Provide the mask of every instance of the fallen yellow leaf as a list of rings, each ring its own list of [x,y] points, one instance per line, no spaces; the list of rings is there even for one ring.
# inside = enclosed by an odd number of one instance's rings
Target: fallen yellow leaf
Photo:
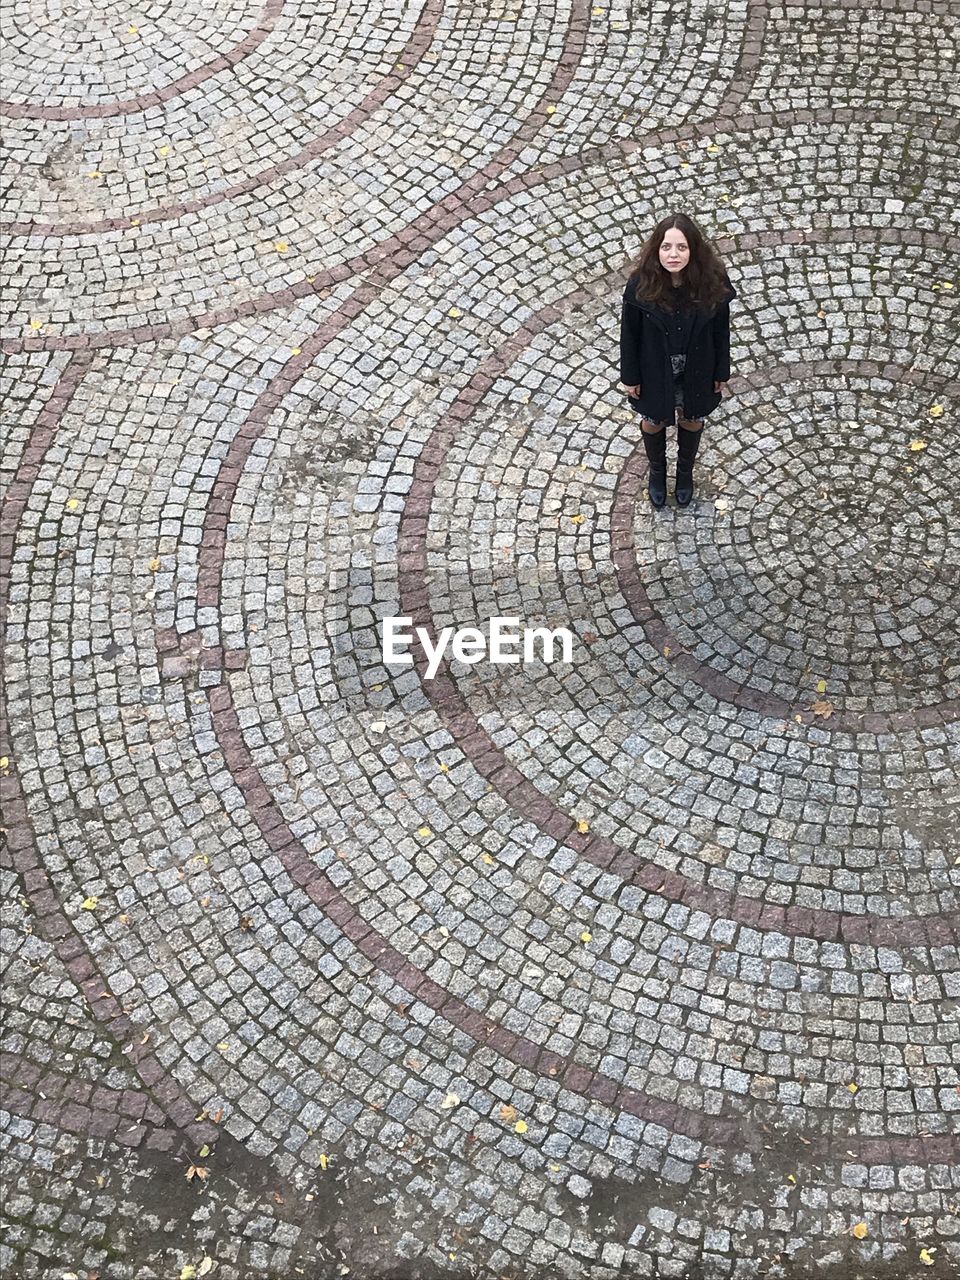
[[[0,759],[0,768],[6,768],[9,764],[9,758],[6,756],[2,756]]]
[[[85,899],[82,905],[82,908],[89,911],[95,910],[98,904],[98,898],[91,896]]]
[[[300,346],[291,348],[291,354],[295,356],[301,354],[302,350]]]
[[[495,860],[490,854],[485,854],[481,857],[483,862],[488,865],[495,865]]]
[[[439,768],[442,773],[449,773],[449,766],[445,763],[440,763]]]
[[[34,331],[39,331],[43,326],[43,322],[32,318],[29,325],[30,329]]]
[[[578,826],[577,828],[580,833],[584,833],[588,832],[590,828],[590,823],[584,820],[578,821]]]
[[[191,1264],[186,1264],[181,1270],[179,1274],[180,1280],[196,1280],[197,1274],[197,1269],[195,1265]]]
[[[282,240],[274,243],[274,247],[277,252],[282,253],[286,253],[289,248],[288,242]]]
[[[925,441],[921,439],[913,439],[911,442],[909,447],[911,451],[918,452],[928,447]]]
[[[936,1249],[927,1249],[925,1248],[920,1250],[919,1257],[921,1262],[925,1265],[930,1266],[934,1265],[934,1259],[932,1255],[936,1252]]]
[[[518,1120],[515,1126],[515,1131],[520,1134],[527,1132],[528,1126],[526,1122],[522,1120]]]
[[[827,681],[824,679],[820,679],[817,683],[817,690],[820,694],[826,692],[827,686]]]
[[[589,943],[593,940],[593,936],[591,932],[584,930],[580,936],[580,940],[585,943]]]
[[[929,408],[928,412],[931,417],[937,418],[943,415],[944,411],[944,406],[941,404],[934,404]]]
[[[138,34],[139,30],[138,26],[134,24],[129,24],[127,30],[129,34]]]
[[[321,1169],[326,1170],[329,1162],[327,1154],[320,1154],[319,1158],[319,1162]]]
[[[210,1149],[208,1145],[204,1144],[201,1148],[199,1153],[199,1157],[204,1158],[210,1155]]]
[[[424,838],[431,836],[433,833],[429,826],[423,826],[419,828],[417,834]]]
[[[846,1087],[854,1095],[859,1089],[859,1085],[854,1082],[849,1082]]]
[[[161,566],[161,561],[159,557],[154,557],[149,562],[149,568],[153,573],[159,570]]]
[[[212,1269],[214,1265],[214,1260],[209,1256],[205,1256],[199,1265],[197,1270],[198,1278],[207,1275]]]
[[[570,517],[572,523],[576,525],[580,525],[584,522],[586,517],[582,514],[578,514]]]
[[[76,510],[80,504],[79,505],[79,500],[75,498],[72,498],[67,501],[66,505],[69,510]]]
[[[861,1240],[866,1238],[869,1233],[868,1225],[864,1222],[857,1222],[852,1229],[852,1233],[856,1238]]]
[[[158,154],[162,157],[168,156],[171,152],[171,147],[168,145],[162,145],[158,150]]]
[[[455,307],[451,307],[448,311],[447,315],[453,318],[457,318],[461,317],[463,313],[459,308]]]

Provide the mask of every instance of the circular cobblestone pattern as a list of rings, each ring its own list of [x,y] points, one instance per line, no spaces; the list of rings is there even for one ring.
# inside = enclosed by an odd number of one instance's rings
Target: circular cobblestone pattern
[[[957,10],[951,2],[655,5],[316,5],[271,1],[207,7],[27,4],[7,13],[5,249],[2,559],[4,1018],[0,1263],[11,1280],[333,1280],[895,1280],[960,1275],[960,669],[957,417]],[[618,390],[617,331],[626,267],[657,220],[678,209],[692,215],[716,244],[733,281],[730,391],[705,427],[692,506],[650,508],[640,424]],[[572,660],[508,665],[428,658],[444,628],[485,627],[494,616],[572,632]],[[423,629],[406,666],[383,659],[384,619]]]

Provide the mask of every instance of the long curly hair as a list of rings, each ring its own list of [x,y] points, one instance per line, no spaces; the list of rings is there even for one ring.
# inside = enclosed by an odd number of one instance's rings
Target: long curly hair
[[[636,298],[672,312],[677,302],[677,294],[686,292],[690,302],[713,312],[725,297],[729,281],[726,270],[716,249],[691,218],[679,212],[660,221],[644,244],[637,259],[632,263],[628,283],[634,282]],[[677,290],[673,285],[669,273],[659,262],[659,250],[668,229],[678,229],[685,235],[690,251],[688,265],[684,268],[683,279],[686,290]]]

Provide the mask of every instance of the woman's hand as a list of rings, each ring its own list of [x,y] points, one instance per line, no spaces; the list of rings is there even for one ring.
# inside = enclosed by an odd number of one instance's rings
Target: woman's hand
[[[625,384],[621,384],[624,388],[625,392],[628,396],[637,397],[640,393],[642,384],[638,384],[631,386]]]
[[[722,398],[723,397],[730,394],[727,381],[714,381],[714,393],[719,392]]]

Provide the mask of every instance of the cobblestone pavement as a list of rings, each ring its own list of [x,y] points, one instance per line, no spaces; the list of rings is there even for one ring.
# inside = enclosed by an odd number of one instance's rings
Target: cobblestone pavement
[[[8,6],[5,374],[3,552],[7,734],[0,769],[4,806],[3,1271],[6,1277],[427,1280],[934,1278],[960,1274],[960,1138],[958,460],[957,0],[587,4],[49,3]],[[693,507],[649,509],[639,424],[617,389],[617,336],[625,262],[670,210],[689,211],[715,240],[734,281],[731,394],[706,427]],[[574,631],[574,662],[503,667],[383,663],[381,619],[403,615],[433,633],[500,615]]]

